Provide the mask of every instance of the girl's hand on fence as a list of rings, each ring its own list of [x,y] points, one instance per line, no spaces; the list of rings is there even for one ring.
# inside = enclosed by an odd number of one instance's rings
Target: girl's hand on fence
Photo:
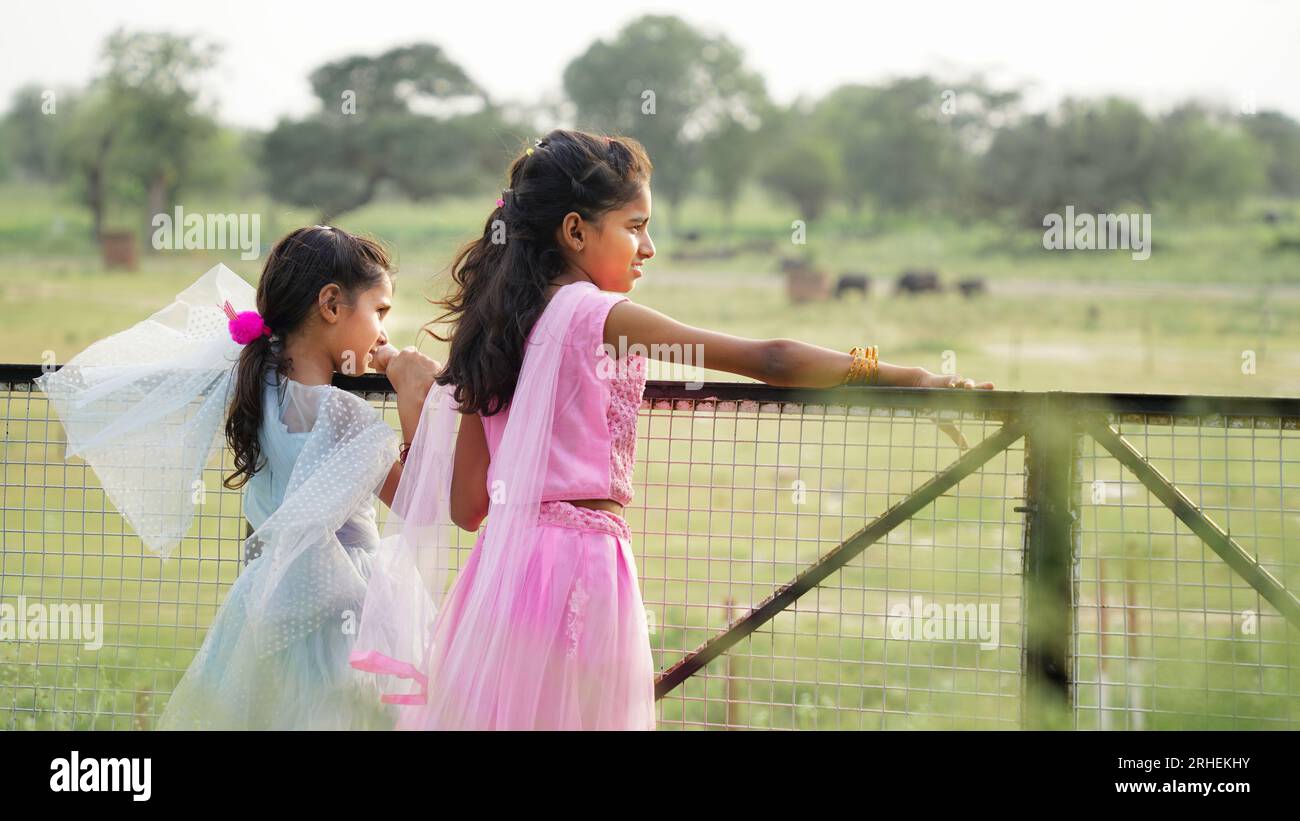
[[[937,374],[921,369],[913,387],[936,388],[952,388],[989,390],[994,389],[994,382],[987,382],[976,383],[973,379],[954,374]]]
[[[915,387],[938,388],[973,389],[990,390],[994,389],[994,383],[988,381],[977,384],[973,379],[953,374],[936,374],[920,368]],[[935,420],[939,428],[963,451],[969,448],[968,441],[958,428],[951,422],[947,421]]]

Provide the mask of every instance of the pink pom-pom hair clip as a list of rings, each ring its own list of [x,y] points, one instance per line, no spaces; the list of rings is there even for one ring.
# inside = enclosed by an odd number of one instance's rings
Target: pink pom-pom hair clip
[[[236,313],[230,302],[226,300],[222,306],[223,310],[229,319],[228,325],[230,334],[233,340],[241,345],[245,345],[263,335],[270,336],[273,332],[264,322],[259,312],[255,310],[245,311]]]

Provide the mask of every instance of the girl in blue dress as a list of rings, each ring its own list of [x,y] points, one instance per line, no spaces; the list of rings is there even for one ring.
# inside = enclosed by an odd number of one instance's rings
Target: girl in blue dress
[[[390,259],[380,244],[333,227],[316,226],[293,231],[270,251],[256,291],[223,265],[212,269],[161,311],[132,328],[98,342],[58,370],[37,380],[65,425],[69,456],[81,456],[94,468],[109,498],[152,550],[166,557],[187,532],[202,491],[202,470],[216,450],[219,427],[234,455],[234,473],[224,479],[226,488],[243,489],[245,515],[253,531],[243,544],[246,566],[229,590],[197,654],[174,690],[158,722],[159,729],[386,729],[393,726],[392,706],[380,703],[375,676],[350,667],[348,662],[379,536],[373,498],[390,505],[402,471],[396,434],[370,402],[331,385],[332,375],[386,367],[397,392],[404,441],[409,441],[438,364],[410,348],[395,353],[382,326],[393,300]]]

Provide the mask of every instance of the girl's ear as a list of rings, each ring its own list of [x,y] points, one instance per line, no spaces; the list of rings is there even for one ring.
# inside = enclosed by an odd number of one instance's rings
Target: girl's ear
[[[318,295],[318,309],[323,320],[331,324],[337,322],[340,314],[341,290],[336,283],[330,283],[322,288]]]
[[[582,217],[576,212],[571,211],[563,218],[559,231],[562,245],[572,251],[581,252],[585,239],[585,226]]]

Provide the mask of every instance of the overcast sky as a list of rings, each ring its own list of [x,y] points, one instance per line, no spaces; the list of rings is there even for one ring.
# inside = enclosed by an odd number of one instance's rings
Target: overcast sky
[[[1123,94],[1157,111],[1189,96],[1230,104],[1281,109],[1300,119],[1300,2],[1292,0],[1074,2],[1032,1],[869,3],[855,10],[846,2],[765,3],[761,2],[550,3],[497,0],[461,3],[370,0],[363,2],[284,2],[237,0],[182,2],[11,0],[0,27],[0,101],[5,107],[14,89],[32,82],[45,86],[81,85],[95,72],[103,40],[115,27],[197,34],[224,45],[223,60],[207,81],[226,123],[267,128],[283,115],[301,115],[313,107],[306,76],[323,62],[354,53],[376,54],[395,45],[421,41],[438,44],[498,101],[530,102],[559,95],[563,66],[597,38],[611,38],[624,23],[646,13],[675,14],[705,31],[724,34],[741,47],[778,102],[788,102],[799,94],[818,95],[844,82],[872,82],[903,73],[984,71],[992,80],[1031,85],[1030,108],[1043,108],[1065,95]]]

